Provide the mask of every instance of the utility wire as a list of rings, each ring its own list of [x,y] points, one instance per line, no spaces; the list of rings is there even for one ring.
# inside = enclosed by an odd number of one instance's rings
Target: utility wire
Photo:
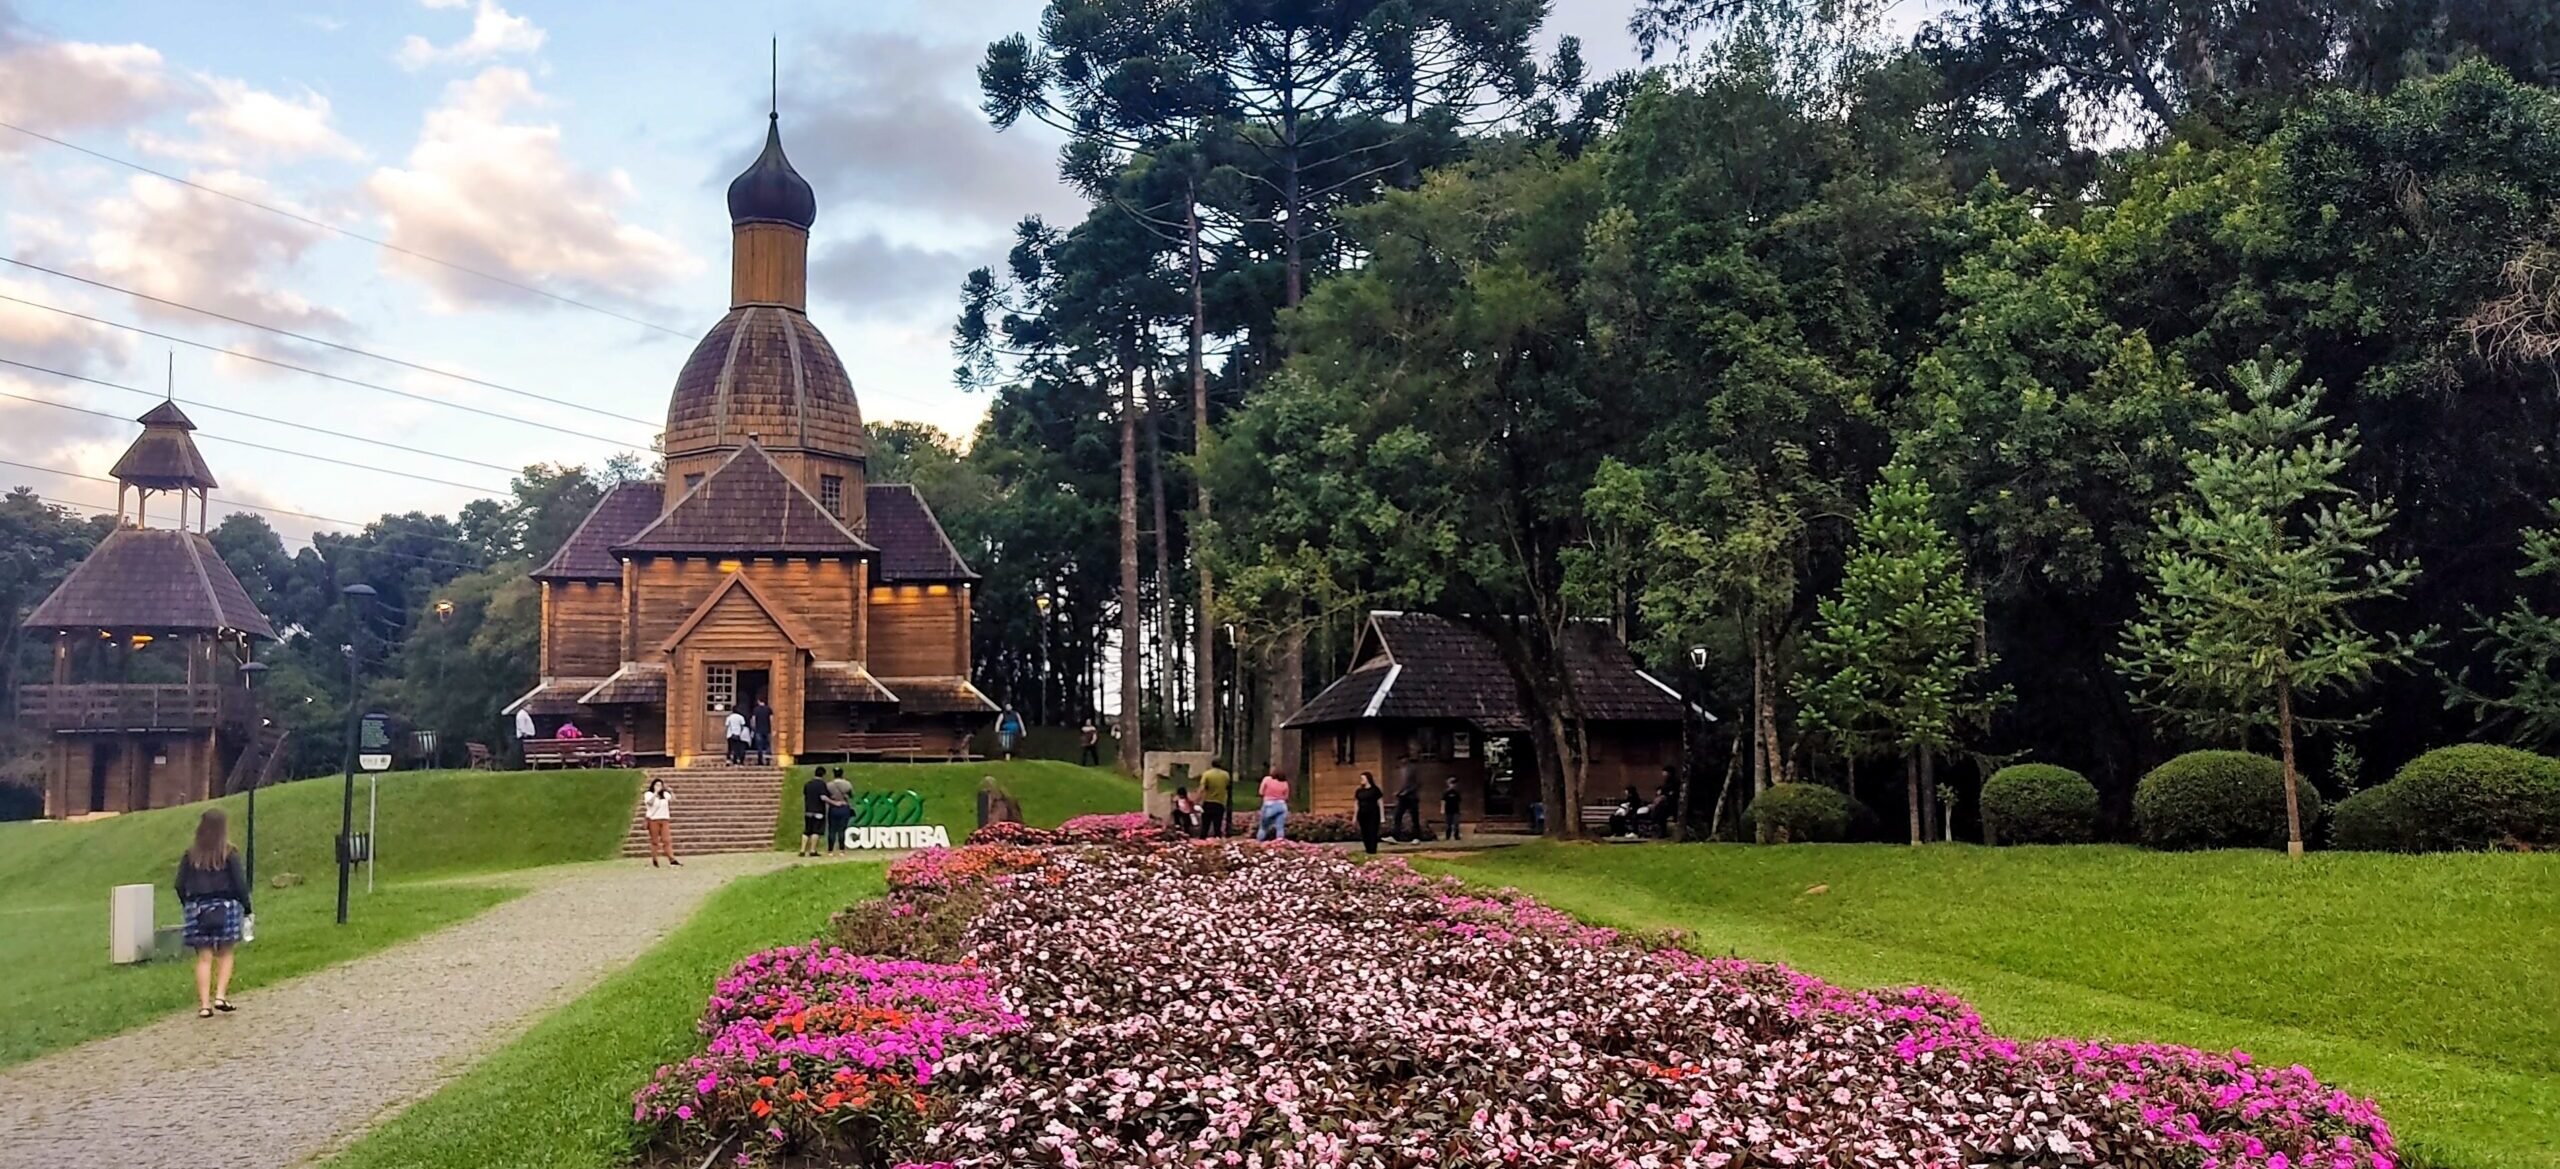
[[[493,496],[505,496],[509,491],[392,469],[198,431],[201,437],[238,446],[322,462],[362,471],[390,475],[467,490]],[[112,420],[122,423],[132,421],[117,414],[75,406],[43,398],[0,391],[0,398],[27,402]],[[13,366],[21,363],[7,361]]]
[[[382,556],[457,568],[467,571],[480,571],[493,566],[377,548],[351,548],[339,549],[342,554],[355,557]],[[72,500],[30,492],[34,499],[50,505],[102,515],[113,513],[115,509],[109,505]],[[320,554],[326,559],[327,554],[312,537],[291,537],[275,532],[280,544],[297,545]],[[87,476],[73,476],[80,478],[92,478]]]
[[[112,328],[239,359],[433,405],[603,443],[623,449],[638,449],[642,444],[568,428],[294,364],[255,354],[91,315],[53,305],[0,293],[0,301],[42,310],[103,327]]]
[[[365,526],[363,522],[229,499],[217,496],[208,496],[210,502],[247,511],[279,515],[333,524],[359,530]],[[5,459],[0,459],[0,465],[73,479],[106,484],[117,484],[118,480],[60,468]]]
[[[672,336],[690,339],[690,335],[642,318],[560,294],[507,277],[427,254],[287,209],[254,200],[1,120],[0,127],[94,158],[313,227],[373,245],[395,253],[567,305],[623,321]]]
[[[493,470],[512,475],[520,473],[522,469],[408,446],[367,436],[338,431],[192,399],[176,399],[172,395],[39,366],[0,356],[0,364],[119,391],[168,401],[344,440],[368,444]]]
[[[152,295],[104,281],[41,265],[13,256],[0,256],[2,263],[171,308],[189,312],[298,341],[525,398],[653,428],[660,424],[651,420],[618,414],[569,400],[528,391],[473,376],[378,353],[299,332]]]

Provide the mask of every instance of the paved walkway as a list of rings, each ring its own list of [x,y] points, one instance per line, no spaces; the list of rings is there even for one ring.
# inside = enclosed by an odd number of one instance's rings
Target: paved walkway
[[[671,871],[623,861],[506,875],[507,882],[533,882],[532,891],[460,924],[378,953],[237,997],[238,1013],[200,1021],[191,1010],[157,1023],[0,1071],[0,1169],[283,1169],[327,1153],[430,1092],[655,944],[686,919],[708,894],[731,879],[788,865],[788,853],[704,856]]]

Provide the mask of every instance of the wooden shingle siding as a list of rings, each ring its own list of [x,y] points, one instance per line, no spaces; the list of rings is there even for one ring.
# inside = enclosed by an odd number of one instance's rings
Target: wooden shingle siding
[[[613,673],[621,661],[621,588],[618,582],[575,581],[545,582],[548,617],[545,640],[549,653],[542,671],[543,676],[605,676]]]
[[[856,613],[859,566],[842,560],[772,559],[741,560],[739,571],[807,628],[817,642],[811,651],[823,660],[859,660]],[[652,652],[674,633],[729,576],[709,558],[649,558],[635,563],[637,625],[634,640],[639,654]]]

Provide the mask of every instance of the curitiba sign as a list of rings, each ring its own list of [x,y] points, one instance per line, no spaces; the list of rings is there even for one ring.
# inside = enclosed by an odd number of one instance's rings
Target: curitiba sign
[[[919,793],[910,790],[896,793],[882,792],[861,793],[854,798],[850,821],[844,837],[844,847],[851,849],[911,849],[929,847],[950,847],[948,832],[942,825],[923,823],[924,799]]]

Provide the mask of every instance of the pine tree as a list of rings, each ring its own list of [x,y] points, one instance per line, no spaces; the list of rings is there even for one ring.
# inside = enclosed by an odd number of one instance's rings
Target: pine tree
[[[2361,602],[2396,597],[2418,576],[2415,564],[2377,560],[2371,548],[2394,514],[2390,500],[2362,501],[2340,479],[2358,449],[2354,427],[2325,435],[2329,419],[2317,413],[2323,389],[2317,382],[2295,389],[2298,365],[2265,359],[2231,371],[2249,405],[2208,424],[2216,445],[2189,458],[2193,481],[2190,496],[2158,517],[2159,548],[2148,560],[2141,618],[2127,627],[2117,662],[2146,704],[2203,731],[2242,736],[2261,727],[2276,731],[2285,779],[2289,854],[2302,853],[2296,731],[2325,721],[2303,717],[2296,704],[2306,698],[2359,690],[2383,667],[2406,661],[2426,638],[2384,638],[2360,629],[2349,610]]]
[[[1936,517],[1933,491],[1914,466],[1899,460],[1887,466],[1856,523],[1856,540],[1838,594],[1820,602],[1818,621],[1805,646],[1805,667],[1795,682],[1806,722],[1853,752],[1887,746],[1905,755],[1912,844],[1924,842],[1923,793],[1934,781],[1933,757],[1953,745],[1960,727],[1986,713],[2006,696],[1979,693],[1978,680],[1991,663],[1975,649],[1975,637],[1983,616],[1980,594],[1969,584],[1957,543]]]

